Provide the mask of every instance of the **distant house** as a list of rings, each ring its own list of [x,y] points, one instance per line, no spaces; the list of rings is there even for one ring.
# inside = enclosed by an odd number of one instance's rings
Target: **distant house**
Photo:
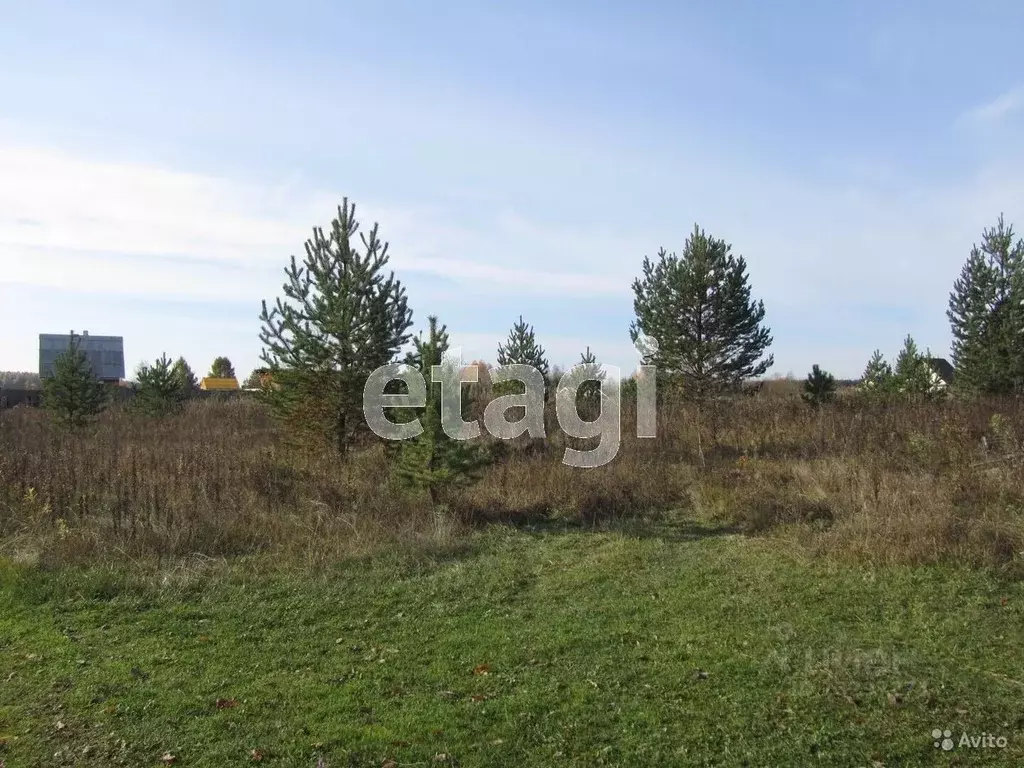
[[[259,391],[269,387],[271,383],[271,373],[269,369],[260,367],[255,369],[245,381],[242,385],[243,389],[249,391]]]
[[[39,334],[39,373],[41,378],[50,378],[53,374],[54,364],[59,355],[67,351],[74,341],[85,356],[94,374],[99,380],[110,383],[118,383],[125,378],[125,365],[123,337],[113,336],[90,336],[87,330],[78,335],[72,331],[68,334]]]
[[[237,379],[233,377],[228,378],[216,377],[205,377],[200,382],[200,390],[207,391],[232,391],[239,390],[239,385]]]
[[[21,388],[17,389],[0,387],[0,410],[11,408],[21,405],[36,407],[40,405],[42,392],[37,389],[25,389]]]
[[[929,357],[924,359],[931,371],[932,377],[932,386],[936,389],[946,389],[952,384],[954,376],[954,368],[946,359],[942,358]]]
[[[475,368],[477,372],[477,382],[470,385],[482,391],[490,391],[492,387],[490,372],[490,365],[486,362],[482,360],[476,360],[466,366],[462,369],[462,373],[465,374]]]

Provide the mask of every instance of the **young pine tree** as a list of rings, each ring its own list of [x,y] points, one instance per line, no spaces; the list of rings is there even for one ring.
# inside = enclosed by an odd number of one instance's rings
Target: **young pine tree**
[[[184,357],[179,357],[174,363],[172,370],[172,374],[177,384],[179,392],[179,399],[186,399],[192,397],[199,388],[197,378]]]
[[[969,392],[1000,394],[1024,391],[1024,264],[1024,240],[1016,238],[1012,225],[1007,227],[1001,215],[997,225],[984,231],[981,245],[974,246],[951,292],[947,312],[953,338],[951,349],[957,388]]]
[[[929,394],[932,390],[932,372],[925,356],[920,353],[915,342],[909,334],[905,339],[903,348],[897,358],[893,373],[895,388],[901,393],[914,396],[921,396]]]
[[[601,383],[606,379],[606,373],[588,346],[585,352],[581,354],[581,362],[561,376],[558,382],[558,389],[574,384],[578,384],[577,397],[578,401],[591,403],[599,401],[601,392]]]
[[[731,255],[731,245],[712,237],[696,226],[685,244],[682,258],[660,249],[656,262],[644,258],[642,278],[633,283],[635,319],[630,328],[631,340],[637,345],[642,336],[657,342],[644,353],[643,364],[656,366],[660,373],[677,374],[686,395],[697,400],[721,391],[738,390],[743,380],[763,375],[774,363],[773,355],[764,356],[772,341],[769,329],[763,326],[765,313],[763,302],[752,301],[744,257]]]
[[[812,407],[817,408],[834,400],[836,395],[836,385],[834,377],[829,373],[821,370],[818,364],[814,364],[803,386],[802,399]]]
[[[97,380],[85,355],[79,348],[78,342],[73,340],[68,350],[58,355],[54,363],[52,376],[42,379],[43,388],[42,405],[60,422],[71,427],[81,427],[100,413],[108,401],[108,393],[103,383]]]
[[[151,365],[142,363],[137,370],[137,390],[134,401],[134,407],[145,414],[155,416],[164,416],[176,410],[181,401],[181,391],[179,381],[173,370],[173,364],[166,354],[162,354],[160,358]]]
[[[861,379],[861,391],[883,394],[891,391],[893,383],[893,372],[891,366],[885,360],[880,350],[876,349],[867,364]]]
[[[443,429],[443,419],[451,403],[442,403],[442,382],[432,382],[432,366],[441,366],[443,370],[442,380],[450,393],[459,387],[459,366],[444,357],[450,346],[446,326],[438,326],[438,317],[430,316],[427,339],[420,336],[414,340],[415,349],[406,362],[415,364],[427,383],[427,405],[417,413],[423,428],[422,434],[402,442],[395,468],[396,474],[407,486],[427,490],[435,508],[441,503],[447,490],[475,479],[477,470],[486,463],[486,456],[475,443],[450,437]],[[468,399],[463,395],[459,416],[464,417],[467,412]],[[448,415],[455,416],[454,411],[448,411]]]
[[[549,363],[545,355],[545,350],[537,342],[533,327],[527,324],[520,315],[519,321],[514,325],[504,346],[499,343],[497,351],[497,361],[499,366],[505,366],[515,364],[528,365],[538,370],[547,381],[550,375]]]
[[[306,256],[301,267],[292,256],[283,288],[285,299],[279,298],[271,311],[263,301],[260,338],[264,346],[261,358],[267,365],[274,384],[263,391],[276,416],[298,433],[317,433],[328,439],[343,456],[366,425],[362,411],[363,388],[371,372],[392,362],[408,339],[412,318],[402,284],[384,270],[389,259],[387,243],[380,240],[376,223],[368,234],[360,233],[354,207],[345,198],[327,236],[319,226],[305,245]],[[356,237],[358,232],[363,248],[360,254]]]

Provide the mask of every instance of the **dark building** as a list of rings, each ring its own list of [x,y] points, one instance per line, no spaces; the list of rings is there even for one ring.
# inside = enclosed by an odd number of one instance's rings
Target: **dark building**
[[[59,355],[68,350],[74,340],[78,345],[78,349],[84,353],[96,377],[103,382],[117,383],[125,378],[125,363],[123,337],[107,336],[90,336],[86,330],[80,336],[72,331],[69,335],[57,334],[39,334],[39,372],[41,379],[52,376],[54,363]]]
[[[952,384],[954,376],[954,368],[945,358],[933,358],[926,358],[927,363],[935,375],[943,382],[946,387]]]
[[[35,407],[40,405],[42,392],[37,389],[9,389],[0,387],[0,410],[15,407],[19,405],[25,405]]]

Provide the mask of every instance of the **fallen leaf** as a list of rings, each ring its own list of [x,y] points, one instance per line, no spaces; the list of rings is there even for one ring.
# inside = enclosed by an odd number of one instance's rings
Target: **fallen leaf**
[[[446,753],[439,753],[434,756],[434,762],[441,762],[448,761],[451,757]]]
[[[1002,597],[1000,600],[1000,605],[1002,606],[1006,606],[1010,600],[1006,597]]]
[[[473,702],[480,702],[484,701],[487,697],[483,694],[475,694],[470,697]]]
[[[897,707],[903,705],[903,698],[900,694],[888,693],[887,696],[887,700],[890,706]]]
[[[215,704],[217,709],[220,710],[232,708],[236,707],[238,705],[238,701],[235,699],[217,699]]]
[[[261,750],[257,749],[250,750],[250,756],[251,760],[256,761],[262,761],[264,758],[264,754]]]
[[[382,763],[381,768],[398,768],[398,764],[395,760],[388,758]]]
[[[167,752],[160,758],[160,762],[169,765],[176,763],[177,757],[171,753]]]
[[[488,675],[490,672],[490,668],[489,664],[484,663],[477,666],[473,668],[473,674],[479,676]]]
[[[56,730],[60,731],[65,730],[66,726],[63,722],[58,720],[55,725]]]
[[[200,635],[197,640],[201,643],[205,643],[210,641],[210,637],[207,635]]]

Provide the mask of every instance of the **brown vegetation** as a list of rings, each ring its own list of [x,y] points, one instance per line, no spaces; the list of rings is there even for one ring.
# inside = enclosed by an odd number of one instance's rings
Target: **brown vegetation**
[[[151,420],[118,406],[80,432],[67,432],[50,423],[43,412],[27,408],[0,413],[0,554],[55,563],[121,557],[252,554],[266,552],[315,561],[392,546],[450,546],[475,525],[490,521],[531,522],[547,519],[592,525],[628,520],[656,523],[660,532],[689,519],[751,534],[782,533],[814,553],[892,563],[954,562],[1018,572],[1024,555],[1024,463],[1018,436],[1024,434],[1024,407],[1016,401],[869,404],[850,396],[817,411],[807,408],[785,383],[770,383],[759,395],[718,401],[701,418],[707,468],[698,470],[696,420],[687,405],[668,401],[660,407],[657,439],[636,438],[634,409],[624,402],[622,445],[616,460],[597,470],[574,469],[560,463],[567,438],[558,432],[547,441],[495,445],[496,460],[477,483],[452,495],[447,515],[434,515],[427,503],[389,480],[389,457],[382,445],[367,446],[344,464],[327,449],[295,450],[282,441],[262,405],[246,397],[191,402],[182,414]]]

